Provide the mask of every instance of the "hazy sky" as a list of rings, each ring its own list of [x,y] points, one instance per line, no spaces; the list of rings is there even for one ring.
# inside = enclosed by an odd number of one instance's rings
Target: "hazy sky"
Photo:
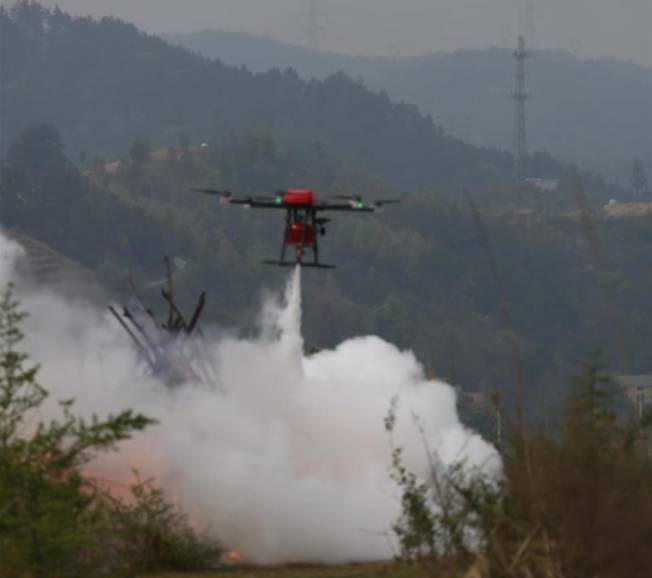
[[[518,33],[518,7],[528,1],[535,5],[534,19],[538,46],[564,48],[579,53],[582,57],[612,56],[652,66],[652,0],[315,0],[324,14],[320,21],[323,31],[320,41],[322,49],[356,54],[379,55],[406,55],[468,47],[476,48],[514,43]],[[112,15],[132,22],[148,32],[185,32],[202,29],[220,29],[265,34],[295,44],[306,44],[305,19],[300,16],[306,9],[309,0],[40,0],[47,6],[57,5],[74,15]],[[3,5],[12,5],[14,0],[0,0]]]

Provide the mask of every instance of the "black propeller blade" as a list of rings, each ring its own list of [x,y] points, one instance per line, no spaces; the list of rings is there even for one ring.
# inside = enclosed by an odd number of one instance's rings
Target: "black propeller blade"
[[[231,197],[232,195],[231,191],[211,189],[199,188],[191,188],[190,191],[194,192],[198,192],[206,194],[215,195],[225,197]]]

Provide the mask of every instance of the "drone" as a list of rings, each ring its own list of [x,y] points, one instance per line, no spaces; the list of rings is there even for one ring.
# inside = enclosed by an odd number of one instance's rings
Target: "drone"
[[[336,266],[320,263],[319,258],[319,248],[318,237],[326,235],[326,226],[331,220],[320,215],[328,211],[352,212],[365,213],[380,211],[386,205],[401,202],[397,199],[378,200],[366,205],[360,196],[335,196],[321,202],[314,190],[294,189],[278,191],[275,196],[251,197],[253,196],[235,197],[228,191],[192,187],[191,191],[218,196],[220,203],[240,205],[245,208],[286,210],[286,217],[280,256],[279,260],[267,260],[262,263],[282,267],[295,266],[331,269]],[[286,260],[286,252],[289,246],[294,249],[294,260]],[[313,258],[303,259],[311,249]]]

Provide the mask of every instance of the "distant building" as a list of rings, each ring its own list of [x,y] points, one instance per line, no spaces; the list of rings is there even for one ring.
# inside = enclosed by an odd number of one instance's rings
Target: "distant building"
[[[557,192],[559,189],[559,179],[532,178],[527,178],[524,182],[529,185],[543,192]]]
[[[652,406],[652,375],[617,375],[612,377],[615,382],[623,388],[627,395],[637,408],[640,417],[645,406]]]

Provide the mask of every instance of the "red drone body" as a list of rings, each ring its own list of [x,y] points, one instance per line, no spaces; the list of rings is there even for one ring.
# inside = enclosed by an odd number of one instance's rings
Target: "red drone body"
[[[301,246],[301,245],[309,247],[313,245],[315,241],[315,231],[313,226],[309,224],[305,224],[301,222],[295,222],[290,224],[286,231],[285,240],[286,245],[297,247]]]
[[[318,196],[316,192],[311,190],[295,189],[286,190],[283,200],[286,205],[292,205],[313,206],[318,204]]]
[[[305,246],[310,247],[315,243],[315,230],[313,225],[299,221],[295,221],[289,223],[286,229],[285,236],[285,243],[290,246],[297,247]],[[318,202],[318,196],[316,192],[311,190],[295,189],[289,189],[282,198],[286,205],[295,206],[315,206]]]

